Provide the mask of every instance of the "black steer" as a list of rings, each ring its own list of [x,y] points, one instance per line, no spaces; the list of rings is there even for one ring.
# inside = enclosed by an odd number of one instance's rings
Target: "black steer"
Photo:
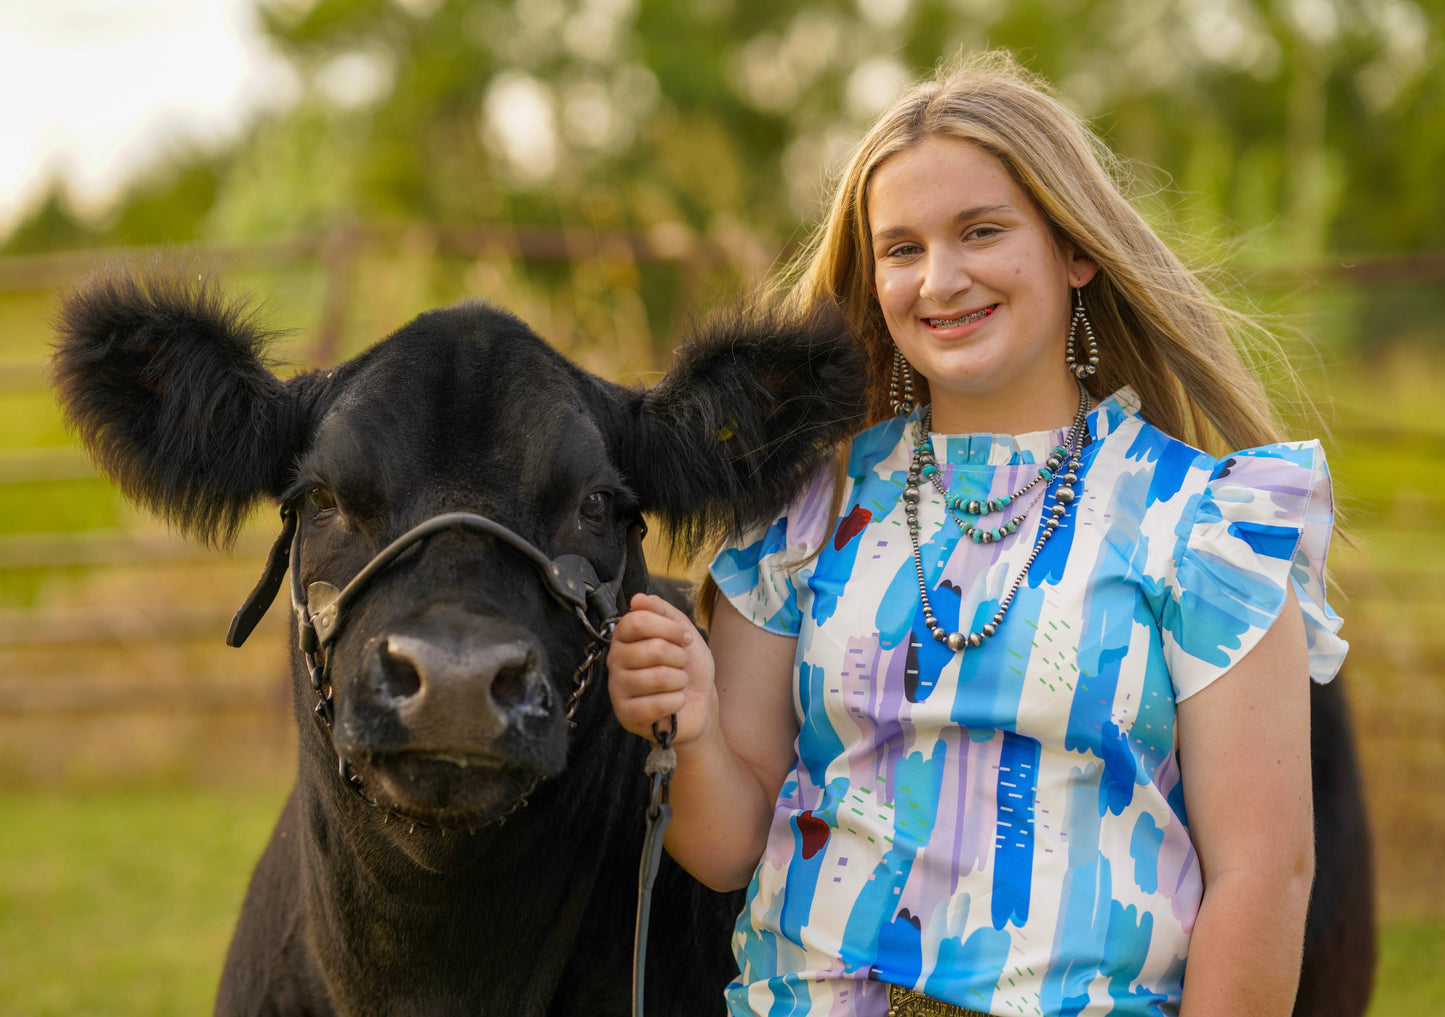
[[[265,336],[211,288],[113,275],[86,285],[63,303],[53,374],[65,412],[97,459],[129,496],[203,539],[227,542],[258,497],[280,502],[286,526],[267,573],[275,584],[289,561],[302,616],[321,613],[381,550],[426,520],[447,518],[403,548],[349,599],[338,621],[320,622],[313,655],[293,643],[294,705],[300,732],[298,780],[255,873],[223,974],[218,1014],[619,1015],[629,1012],[633,918],[647,794],[642,765],[648,746],[616,725],[604,688],[577,689],[607,613],[649,584],[639,542],[642,511],[654,512],[686,539],[773,511],[858,419],[864,368],[844,329],[818,321],[783,327],[756,320],[721,327],[683,349],[677,367],[650,393],[619,387],[582,372],[507,313],[475,302],[425,314],[364,354],[334,369],[278,380],[260,359]],[[707,891],[667,860],[657,880],[648,957],[648,1015],[721,1013],[721,990],[734,972],[727,935],[741,898]],[[276,589],[264,581],[232,635],[239,642]]]
[[[292,652],[295,711],[300,731],[298,780],[254,875],[221,981],[218,1014],[621,1015],[627,1013],[638,863],[644,826],[643,742],[620,731],[600,687],[582,691],[608,614],[649,583],[639,544],[641,512],[657,514],[685,543],[771,515],[859,420],[864,367],[847,336],[821,319],[805,323],[733,322],[685,345],[668,377],[647,393],[602,382],[566,361],[510,314],[474,302],[427,314],[340,368],[278,380],[260,359],[266,335],[208,287],[110,276],[70,294],[62,307],[53,376],[67,415],[99,462],[130,496],[199,538],[225,544],[258,498],[283,506],[283,535],[231,638],[242,639],[292,567],[289,597],[301,622]],[[1312,689],[1318,875],[1310,912],[1298,1015],[1359,1017],[1369,1000],[1375,933],[1364,809],[1342,691],[1333,685]],[[720,989],[734,971],[726,944],[739,897],[709,893],[665,860],[652,909],[647,1012],[657,1017],[721,1012]]]

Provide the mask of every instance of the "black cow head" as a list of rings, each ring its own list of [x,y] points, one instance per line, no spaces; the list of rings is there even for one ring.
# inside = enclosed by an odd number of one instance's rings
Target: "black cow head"
[[[648,582],[640,544],[642,515],[654,514],[686,545],[772,514],[836,443],[860,423],[864,367],[854,344],[835,318],[785,321],[755,317],[712,325],[683,345],[673,370],[651,391],[622,388],[581,371],[505,311],[473,301],[423,315],[358,357],[335,368],[280,380],[262,359],[268,335],[211,284],[112,274],[82,286],[62,303],[53,373],[64,411],[94,456],[127,495],[203,541],[227,544],[258,499],[279,503],[287,528],[241,628],[248,629],[291,562],[291,587],[303,621],[322,610],[387,546],[429,519],[455,512],[487,520],[442,527],[404,547],[351,601],[338,628],[315,657],[323,697],[335,704],[330,734],[309,715],[319,699],[298,651],[295,684],[303,751],[334,770],[339,758],[365,793],[390,812],[442,827],[472,827],[506,814],[538,779],[558,776],[567,762],[570,729],[566,714],[579,665],[595,640],[577,607],[545,582],[550,561],[622,605]],[[581,700],[578,726],[612,722],[603,693]]]

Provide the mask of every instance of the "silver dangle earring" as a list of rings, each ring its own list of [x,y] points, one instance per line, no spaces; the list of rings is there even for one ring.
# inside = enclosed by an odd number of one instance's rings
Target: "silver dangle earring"
[[[1066,363],[1076,378],[1083,379],[1095,374],[1100,361],[1098,346],[1090,323],[1087,318],[1083,304],[1081,290],[1076,288],[1074,292],[1074,307],[1069,329],[1066,347]],[[1081,323],[1085,334],[1086,351],[1082,359],[1076,357],[1075,348],[1076,333]]]
[[[911,366],[895,344],[889,391],[889,403],[896,416],[903,416],[911,413],[916,405]]]

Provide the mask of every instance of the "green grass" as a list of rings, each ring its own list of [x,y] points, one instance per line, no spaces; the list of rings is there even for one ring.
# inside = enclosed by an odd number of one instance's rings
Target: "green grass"
[[[3,409],[4,428],[0,432],[0,449],[60,448],[71,444],[72,440],[54,397],[47,388],[4,392]]]
[[[0,1013],[10,1017],[105,1017],[191,1015],[210,1013],[223,959],[249,875],[278,814],[284,793],[151,790],[112,793],[8,792],[0,796],[0,813],[6,817],[0,839]]]
[[[0,1013],[10,1017],[156,1017],[210,1013],[223,957],[249,874],[278,813],[284,792],[153,789],[118,792],[0,792],[0,814],[6,816],[0,840]],[[1445,1007],[1445,919],[1395,921],[1382,929],[1378,986],[1370,1017],[1437,1017]]]
[[[17,359],[31,360],[48,356],[51,329],[50,322],[57,308],[58,294],[46,290],[6,291],[0,298],[0,359]]]
[[[1380,938],[1380,960],[1376,976],[1376,988],[1369,1017],[1413,1017],[1445,1013],[1445,918],[1395,920],[1382,928]]]

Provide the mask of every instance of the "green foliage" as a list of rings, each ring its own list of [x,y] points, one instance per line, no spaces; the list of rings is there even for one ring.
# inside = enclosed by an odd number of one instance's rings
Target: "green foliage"
[[[46,481],[0,485],[0,535],[80,531],[113,527],[119,522],[122,512],[119,492],[107,481],[99,476],[72,480]]]
[[[216,200],[221,176],[230,163],[230,157],[178,156],[171,164],[133,186],[122,202],[101,220],[92,221],[72,210],[61,183],[55,181],[36,211],[20,225],[3,246],[6,254],[29,254],[106,245],[156,245],[181,244],[201,237],[206,216]]]
[[[2,250],[7,254],[32,254],[94,246],[103,240],[102,234],[72,210],[60,184],[53,181],[45,195],[35,209],[14,231],[5,242]]]
[[[706,234],[744,224],[751,233],[781,244],[816,214],[817,194],[842,151],[901,82],[969,50],[1003,45],[1058,84],[1062,97],[1093,119],[1125,157],[1158,166],[1190,196],[1187,218],[1206,231],[1256,236],[1249,260],[1267,263],[1445,247],[1445,192],[1435,184],[1445,153],[1445,68],[1440,5],[1419,0],[1011,0],[631,0],[258,0],[268,36],[309,85],[299,106],[259,122],[230,152],[213,160],[187,157],[135,191],[105,223],[85,223],[54,194],[9,241],[7,252],[35,251],[84,243],[283,236],[345,218],[640,228],[674,220]]]
[[[108,241],[122,245],[176,245],[197,239],[203,235],[205,216],[215,202],[222,176],[227,169],[228,159],[200,157],[194,160],[181,160],[162,175],[143,182],[116,211],[106,227]]]

